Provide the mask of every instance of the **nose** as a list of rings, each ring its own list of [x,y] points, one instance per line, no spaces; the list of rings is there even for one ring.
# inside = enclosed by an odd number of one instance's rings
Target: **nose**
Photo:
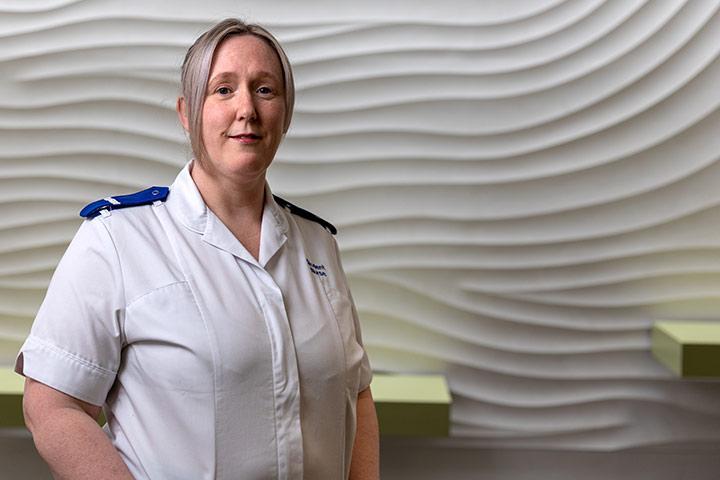
[[[249,91],[244,91],[236,96],[237,101],[236,110],[236,120],[252,121],[256,120],[257,116],[253,92]]]

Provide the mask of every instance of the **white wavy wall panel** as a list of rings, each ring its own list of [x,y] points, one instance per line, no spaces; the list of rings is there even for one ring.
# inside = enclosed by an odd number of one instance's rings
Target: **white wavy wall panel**
[[[323,7],[319,2],[277,8],[230,2],[179,2],[167,13],[152,2],[47,1],[5,3],[0,19],[0,357],[8,365],[27,332],[55,265],[78,225],[77,210],[89,200],[171,180],[188,155],[173,109],[180,61],[190,41],[214,19],[235,13],[266,22],[282,39],[296,68],[298,98],[294,125],[272,169],[273,189],[336,223],[374,367],[381,371],[446,371],[454,397],[451,445],[602,450],[661,445],[716,445],[720,438],[720,383],[677,381],[655,363],[649,353],[648,330],[654,318],[718,318],[720,311],[720,60],[719,1],[570,1],[431,4],[380,9],[379,5]]]

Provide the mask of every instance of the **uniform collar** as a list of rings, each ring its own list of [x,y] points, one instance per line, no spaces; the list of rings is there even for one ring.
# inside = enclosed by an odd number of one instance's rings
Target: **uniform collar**
[[[170,188],[170,194],[167,201],[167,205],[186,227],[195,232],[200,234],[204,233],[206,227],[208,210],[191,176],[190,171],[193,161],[189,161],[177,176]]]
[[[275,254],[280,249],[287,239],[288,223],[284,210],[276,203],[269,185],[266,180],[265,187],[265,201],[262,221],[261,236],[261,241],[259,255],[259,263],[264,267]]]
[[[285,242],[287,238],[288,222],[281,207],[275,202],[269,184],[265,183],[265,198],[262,221],[259,257],[257,261],[252,257],[231,232],[206,205],[191,176],[192,160],[181,171],[173,182],[167,204],[186,227],[196,233],[202,235],[204,241],[251,263],[259,263],[263,268]]]

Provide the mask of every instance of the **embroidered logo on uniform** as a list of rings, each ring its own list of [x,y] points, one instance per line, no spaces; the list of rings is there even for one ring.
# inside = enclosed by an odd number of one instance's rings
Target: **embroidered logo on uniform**
[[[316,264],[310,261],[310,260],[306,258],[306,261],[309,268],[312,273],[319,276],[323,277],[327,277],[326,268],[324,265],[320,264]]]

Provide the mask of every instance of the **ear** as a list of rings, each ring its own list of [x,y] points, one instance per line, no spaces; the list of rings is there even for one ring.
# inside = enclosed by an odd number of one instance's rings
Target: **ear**
[[[183,127],[186,132],[189,132],[189,121],[187,115],[187,107],[186,102],[184,97],[178,97],[176,105],[176,108],[179,120]]]

